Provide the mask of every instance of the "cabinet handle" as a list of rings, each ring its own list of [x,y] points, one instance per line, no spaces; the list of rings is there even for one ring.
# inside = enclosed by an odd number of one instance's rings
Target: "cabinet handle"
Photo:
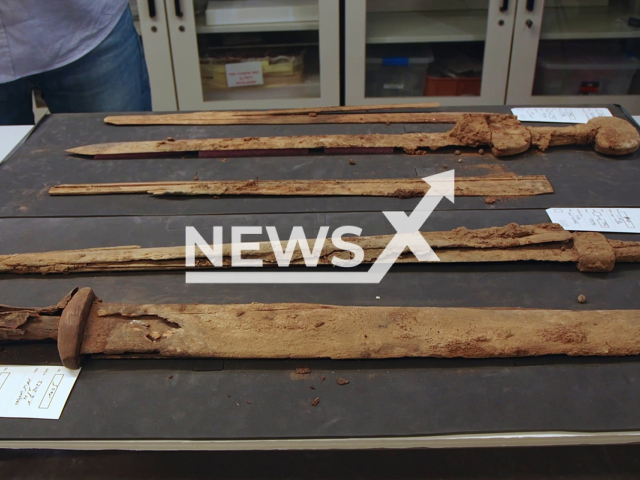
[[[183,13],[181,5],[181,0],[174,0],[175,11],[175,15],[178,17],[183,17]]]
[[[535,4],[535,0],[527,0],[526,3],[526,10],[530,12],[531,12],[534,10]]]
[[[506,12],[508,10],[509,6],[509,0],[503,0],[502,3],[502,4],[499,9],[501,13],[502,12]]]
[[[157,13],[156,11],[156,7],[155,0],[148,0],[148,6],[149,14],[150,18],[155,18]]]
[[[533,21],[531,19],[527,19],[525,23],[525,24],[528,28],[532,28],[533,24]]]

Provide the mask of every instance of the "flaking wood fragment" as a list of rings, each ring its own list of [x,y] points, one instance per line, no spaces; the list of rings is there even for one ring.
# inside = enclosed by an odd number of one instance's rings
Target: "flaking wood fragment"
[[[380,134],[352,135],[309,135],[303,136],[224,138],[176,140],[170,143],[165,140],[98,144],[78,147],[66,151],[73,154],[111,158],[121,158],[185,152],[227,152],[230,156],[246,151],[248,156],[275,149],[284,152],[306,152],[310,149],[325,149],[396,148],[410,154],[418,154],[450,146],[464,146],[471,147],[488,146],[496,156],[510,156],[526,151],[533,145],[543,151],[553,145],[593,145],[597,152],[612,155],[624,155],[636,151],[640,145],[640,134],[628,121],[614,117],[601,117],[592,119],[586,124],[564,127],[530,127],[523,125],[512,115],[482,113],[478,114],[463,113],[456,116],[454,126],[449,132],[433,133]]]
[[[354,106],[324,107],[272,110],[240,111],[215,111],[184,113],[176,113],[141,115],[126,115],[108,116],[104,119],[105,123],[115,125],[222,125],[281,124],[311,124],[354,123],[452,123],[460,114],[456,112],[439,112],[385,113],[379,111],[406,109],[425,109],[438,107],[439,103],[423,103],[421,104],[397,104]]]
[[[217,115],[213,112],[200,112],[196,113],[156,115],[116,116],[105,117],[105,122],[112,125],[286,125],[309,124],[377,124],[384,123],[388,124],[431,123],[453,123],[461,114],[444,112],[425,113],[421,112],[409,113],[330,113],[311,115],[314,111],[306,114],[272,115],[241,115],[227,116]]]
[[[601,234],[572,233],[564,230],[560,225],[550,223],[533,225],[510,224],[506,226],[471,230],[462,227],[446,232],[423,232],[422,235],[434,250],[442,263],[459,263],[525,261],[576,262],[581,271],[608,271],[613,268],[615,263],[629,262],[640,262],[640,242],[627,242],[616,240],[608,240]],[[6,255],[0,256],[0,273],[29,274],[170,270],[185,270],[185,246],[144,248],[136,246],[124,246],[113,248],[76,250]],[[368,264],[376,261],[393,236],[382,236],[345,237],[345,241],[360,246],[364,252],[363,263]],[[243,258],[261,259],[264,266],[278,266],[271,242],[259,242],[257,251],[243,251]],[[331,265],[334,256],[346,260],[351,259],[351,252],[337,248],[328,237],[324,244],[318,261],[318,265]],[[211,264],[201,250],[195,248],[195,268],[212,268]],[[231,267],[232,244],[225,244],[222,248],[222,262],[225,267]],[[291,257],[291,265],[304,265],[304,257],[298,244]],[[417,258],[406,248],[404,252],[395,263],[418,263]],[[283,239],[280,246],[285,252],[288,241]],[[309,245],[312,251],[316,241],[310,238]],[[613,251],[615,262],[609,262]]]
[[[332,180],[299,180],[193,181],[81,184],[56,185],[49,190],[49,195],[92,195],[115,194],[191,195],[222,196],[226,195],[271,196],[379,196],[405,198],[422,197],[431,187],[419,177],[398,179]],[[458,177],[455,181],[455,196],[484,196],[493,195],[501,197],[529,196],[553,193],[553,189],[547,178],[542,175],[518,176],[513,175],[470,177]]]
[[[260,358],[313,358],[358,359],[413,357],[459,357],[470,358],[517,357],[547,355],[591,355],[616,356],[640,354],[640,310],[585,311],[497,308],[369,307],[302,304],[192,305],[132,305],[95,303],[90,313],[82,344],[82,354],[151,354],[167,357]]]

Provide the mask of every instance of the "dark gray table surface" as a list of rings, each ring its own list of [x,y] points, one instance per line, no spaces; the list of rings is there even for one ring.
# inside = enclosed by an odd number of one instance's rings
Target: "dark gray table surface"
[[[118,360],[88,359],[60,420],[0,419],[0,439],[220,439],[331,438],[570,430],[594,432],[640,430],[640,358],[578,358],[554,357],[478,360],[403,359],[382,361]],[[176,138],[321,132],[407,131],[448,126],[382,125],[247,127],[115,127],[102,125],[102,115],[84,114],[48,117],[0,169],[0,254],[136,244],[144,247],[183,245],[185,225],[195,226],[206,238],[214,225],[223,225],[227,241],[230,225],[275,225],[284,238],[294,224],[306,227],[309,236],[321,226],[358,225],[365,234],[394,233],[380,210],[412,209],[418,200],[358,198],[311,198],[159,199],[146,196],[48,197],[47,187],[58,183],[190,179],[197,170],[201,178],[351,178],[415,176],[417,171],[449,165],[464,174],[496,171],[548,175],[557,191],[552,195],[487,204],[481,198],[457,198],[454,206],[444,199],[423,230],[445,230],[461,226],[477,228],[515,223],[548,222],[544,208],[555,206],[638,206],[638,154],[617,161],[580,148],[563,148],[544,154],[532,153],[505,160],[463,154],[463,170],[451,152],[420,157],[377,155],[356,158],[357,165],[349,166],[347,157],[302,157],[217,160],[213,159],[92,161],[66,158],[63,149],[80,144],[172,136]],[[588,310],[640,308],[640,265],[625,264],[606,274],[583,274],[572,264],[522,262],[467,265],[405,265],[394,267],[379,285],[186,285],[183,272],[171,272],[34,276],[0,275],[0,304],[42,306],[56,302],[74,286],[91,286],[104,301],[139,303],[198,303],[305,302],[363,305],[518,307]],[[56,362],[56,348],[52,343],[0,346],[0,364]],[[310,376],[294,375],[294,368],[302,365],[313,368]],[[337,386],[337,377],[349,378],[349,385]],[[587,304],[576,303],[579,293],[588,296]],[[611,235],[616,238],[634,239],[633,235]],[[311,407],[313,398],[320,397],[319,406]]]

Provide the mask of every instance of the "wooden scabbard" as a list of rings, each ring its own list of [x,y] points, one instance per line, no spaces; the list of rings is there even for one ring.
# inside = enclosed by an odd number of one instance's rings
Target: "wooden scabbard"
[[[272,180],[220,181],[152,182],[86,184],[65,184],[51,187],[49,195],[94,195],[117,194],[190,195],[225,196],[232,195],[261,196],[379,196],[405,198],[423,197],[431,187],[420,178],[400,179],[332,180]],[[547,178],[542,175],[519,176],[511,175],[501,176],[469,177],[456,177],[454,191],[456,196],[484,196],[507,197],[532,196],[553,193],[553,188]]]
[[[461,115],[455,112],[429,113],[418,112],[412,113],[330,113],[314,115],[305,114],[257,115],[240,115],[226,116],[218,115],[214,112],[197,112],[199,113],[144,115],[110,116],[105,118],[105,122],[112,125],[294,125],[317,124],[379,124],[446,123],[453,123]]]
[[[581,271],[611,271],[618,262],[640,262],[640,243],[606,239],[602,234],[589,232],[570,233],[557,224],[520,225],[511,224],[506,226],[472,230],[463,228],[442,232],[423,232],[422,235],[438,256],[442,263],[464,263],[526,261],[575,262]],[[0,273],[27,274],[46,274],[84,272],[151,271],[156,270],[186,270],[185,246],[144,248],[136,246],[115,247],[6,255],[0,256]],[[364,253],[363,264],[370,264],[376,261],[390,241],[393,235],[350,237],[344,240],[362,247]],[[260,242],[258,250],[242,252],[244,258],[260,259],[265,267],[278,266],[271,242]],[[331,265],[334,256],[347,261],[351,253],[336,247],[331,240],[326,239],[318,261],[318,265]],[[195,248],[195,268],[212,268],[211,264],[200,249]],[[231,267],[232,244],[225,244],[222,248],[222,262],[225,267]],[[304,258],[299,246],[295,246],[290,265],[304,265]],[[411,251],[406,250],[395,263],[417,263],[418,261]],[[308,244],[312,251],[316,242],[312,238]],[[286,251],[287,241],[281,241],[281,248]]]
[[[453,123],[460,113],[454,112],[417,112],[405,113],[399,112],[385,113],[379,111],[383,110],[418,109],[426,109],[439,107],[439,103],[424,103],[420,104],[400,104],[326,107],[255,111],[217,111],[139,115],[124,115],[108,116],[104,119],[105,123],[116,125],[241,125],[264,124],[321,124],[344,123]]]

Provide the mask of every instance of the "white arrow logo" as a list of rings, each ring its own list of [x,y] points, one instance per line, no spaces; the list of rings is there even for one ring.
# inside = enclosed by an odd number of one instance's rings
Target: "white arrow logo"
[[[423,178],[430,188],[410,215],[402,211],[382,212],[393,226],[397,232],[379,257],[367,272],[356,272],[334,271],[329,272],[319,271],[289,272],[276,269],[255,272],[229,271],[212,271],[202,272],[190,271],[186,273],[186,283],[211,283],[254,284],[258,283],[279,284],[301,283],[306,284],[323,284],[330,283],[337,284],[356,283],[371,284],[380,282],[401,254],[408,248],[420,262],[438,262],[439,258],[421,234],[419,230],[440,202],[445,197],[453,203],[455,178],[454,171],[449,171]]]

